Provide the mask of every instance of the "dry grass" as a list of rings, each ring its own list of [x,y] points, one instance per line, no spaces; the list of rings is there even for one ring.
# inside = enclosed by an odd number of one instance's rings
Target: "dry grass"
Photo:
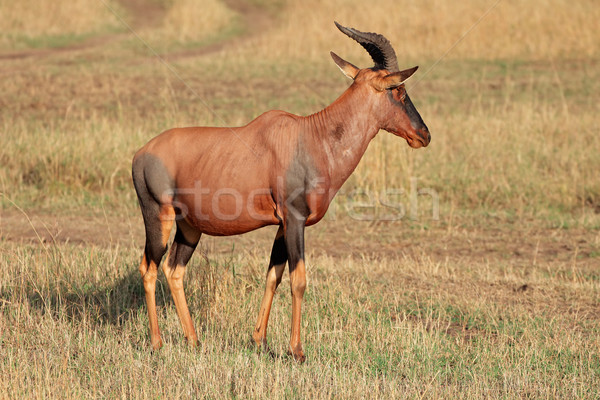
[[[419,179],[419,188],[433,188],[439,193],[443,214],[454,208],[514,217],[533,217],[561,226],[564,218],[592,227],[598,223],[594,213],[600,202],[600,186],[594,174],[600,166],[600,155],[588,150],[600,146],[594,127],[597,116],[594,101],[598,75],[593,68],[567,63],[552,66],[539,63],[475,62],[463,71],[464,63],[445,64],[444,74],[429,76],[410,91],[433,134],[433,145],[425,151],[412,151],[402,141],[384,131],[374,140],[360,165],[345,187],[343,193],[365,189],[377,194],[387,189],[409,189],[412,177]],[[233,77],[219,77],[216,72],[207,71],[208,64],[196,60],[185,64],[186,78],[208,107],[199,104],[199,99],[175,78],[155,66],[140,71],[135,65],[117,72],[106,66],[93,64],[78,67],[78,78],[54,71],[52,66],[22,72],[6,83],[3,126],[6,142],[0,152],[5,167],[0,172],[2,190],[23,206],[43,205],[52,209],[72,206],[85,208],[90,202],[127,203],[133,209],[137,206],[130,185],[130,156],[146,139],[171,126],[201,125],[242,125],[263,110],[279,108],[306,115],[324,106],[348,85],[334,65],[326,65],[311,78],[304,78],[311,70],[289,78],[288,67],[260,72],[231,68],[231,74],[241,73],[243,83],[236,85]],[[34,149],[28,145],[44,136],[45,145]],[[288,90],[282,92],[277,82],[286,81]]]
[[[308,363],[298,367],[285,353],[289,331],[290,303],[286,277],[276,298],[270,326],[270,343],[276,354],[275,359],[254,352],[249,345],[250,331],[262,291],[262,277],[267,256],[268,239],[254,237],[258,250],[239,250],[214,259],[193,258],[187,277],[187,290],[202,346],[193,352],[182,342],[179,324],[164,281],[158,285],[160,321],[166,345],[160,352],[149,353],[143,295],[136,270],[139,254],[131,247],[28,246],[3,244],[0,257],[6,276],[0,287],[2,297],[0,331],[2,336],[0,377],[5,395],[73,398],[118,397],[152,398],[161,397],[207,397],[284,398],[288,397],[335,398],[458,397],[462,398],[515,396],[595,398],[600,364],[596,350],[600,342],[598,327],[598,273],[584,265],[543,260],[537,265],[522,269],[492,257],[493,262],[452,257],[443,261],[424,253],[401,257],[332,258],[325,255],[310,256],[310,289],[306,297],[304,327]],[[447,239],[461,239],[461,234],[442,234]]]
[[[4,48],[35,47],[56,43],[61,43],[61,38],[65,39],[71,36],[88,35],[111,28],[117,27],[117,20],[107,8],[99,1],[91,2],[87,0],[60,1],[44,0],[26,0],[20,1],[0,0],[0,7],[2,17],[0,21],[0,45]],[[55,37],[54,42],[50,38]]]
[[[375,7],[365,7],[364,2],[356,1],[334,1],[326,2],[310,0],[301,2],[290,2],[280,27],[270,35],[257,38],[256,45],[248,48],[249,53],[263,57],[319,60],[326,56],[329,50],[334,50],[344,57],[357,53],[353,44],[339,40],[339,34],[332,24],[334,19],[345,25],[368,31],[384,32],[395,45],[401,60],[411,60],[435,59],[446,53],[465,32],[474,29],[448,54],[449,58],[489,59],[523,57],[530,59],[551,59],[563,56],[584,57],[598,56],[600,35],[596,26],[600,11],[593,0],[587,0],[574,3],[567,0],[535,1],[523,2],[515,0],[475,0],[457,3],[438,0],[413,1],[380,0]],[[362,58],[364,65],[369,61],[367,56]]]
[[[264,31],[256,30],[249,39],[221,41],[245,17],[230,10],[234,2],[214,2],[202,12],[191,2],[112,3],[151,45],[159,47],[184,84],[130,35],[112,34],[115,19],[103,10],[61,1],[29,8],[1,1],[3,44],[0,101],[0,266],[0,398],[161,398],[165,397],[322,398],[597,398],[600,379],[599,336],[600,182],[600,139],[597,133],[600,97],[598,9],[592,1],[519,2],[504,0],[434,69],[429,68],[495,2],[478,0],[452,5],[439,1],[385,2],[359,10],[354,2],[317,2],[306,1],[268,8]],[[300,367],[285,355],[289,332],[290,303],[287,277],[276,297],[269,334],[276,358],[257,353],[247,343],[262,292],[264,271],[273,233],[267,229],[238,238],[202,238],[209,258],[197,253],[189,269],[186,289],[202,345],[191,351],[182,343],[179,323],[164,280],[158,288],[160,321],[166,343],[162,352],[148,352],[147,318],[137,266],[143,241],[141,221],[129,175],[132,152],[166,127],[190,125],[242,125],[266,109],[280,108],[299,114],[313,113],[333,101],[349,84],[326,55],[330,49],[362,67],[371,63],[360,47],[335,30],[333,19],[357,28],[383,32],[393,41],[402,59],[422,66],[408,91],[434,136],[430,148],[413,151],[391,134],[380,132],[324,221],[307,231],[309,285],[303,323],[308,363]],[[418,219],[386,222],[377,219],[408,210],[411,178],[440,195],[440,220],[432,220],[430,196],[419,196]],[[52,36],[89,34],[103,32],[93,43],[53,50]],[[14,53],[16,48],[36,46],[19,38],[30,35],[47,49]],[[221,47],[200,47],[217,30]],[[14,204],[31,214],[38,237]],[[375,215],[375,221],[355,221],[357,215]]]
[[[339,33],[331,27],[333,20],[365,30],[384,32],[396,46],[401,58],[413,61],[439,57],[452,47],[459,38],[473,27],[471,32],[448,54],[449,58],[489,59],[523,57],[530,59],[556,59],[562,56],[580,57],[598,57],[600,34],[596,28],[596,22],[600,17],[600,11],[593,0],[586,0],[573,3],[567,0],[533,1],[524,3],[516,0],[473,0],[457,4],[436,0],[414,2],[380,1],[376,7],[366,7],[356,0],[323,2],[310,0],[301,2],[290,2],[282,7],[280,21],[264,35],[259,35],[254,42],[241,50],[241,57],[257,57],[271,60],[285,58],[311,60],[320,60],[333,48],[343,55],[353,53],[355,48],[353,44],[339,40]],[[190,42],[201,43],[227,32],[239,32],[243,24],[226,2],[212,0],[199,3],[188,0],[153,1],[146,5],[108,3],[128,20],[139,19],[133,26],[142,26],[147,8],[158,12],[152,14],[158,26],[146,27],[140,32],[158,46],[163,42]],[[49,35],[80,35],[118,26],[117,18],[100,2],[74,1],[27,1],[18,2],[2,1],[0,5],[3,15],[0,27],[4,44],[8,46],[15,37],[25,36],[33,38]]]
[[[201,42],[211,39],[215,39],[220,35],[222,30],[237,30],[234,25],[239,24],[236,19],[236,14],[222,2],[218,0],[210,0],[199,2],[191,0],[174,0],[169,7],[163,20],[162,25],[159,29],[149,29],[150,41],[160,41]]]

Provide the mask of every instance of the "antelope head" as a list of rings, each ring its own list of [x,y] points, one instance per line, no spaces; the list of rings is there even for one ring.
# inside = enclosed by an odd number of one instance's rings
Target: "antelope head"
[[[375,111],[379,120],[380,128],[404,138],[412,148],[417,148],[427,146],[431,140],[431,136],[427,127],[407,94],[404,82],[416,72],[418,66],[400,71],[398,65],[395,52],[388,40],[381,34],[361,32],[355,29],[344,27],[335,22],[339,30],[356,41],[367,50],[374,62],[374,67],[366,69],[361,69],[348,62],[331,52],[333,60],[346,76],[353,80],[355,85],[368,85],[377,98]]]

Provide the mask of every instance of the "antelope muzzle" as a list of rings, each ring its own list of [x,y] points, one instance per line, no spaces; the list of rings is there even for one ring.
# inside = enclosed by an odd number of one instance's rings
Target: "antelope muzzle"
[[[405,96],[404,103],[405,111],[410,120],[410,124],[413,129],[413,133],[406,138],[409,145],[414,148],[427,147],[431,140],[431,135],[428,128],[422,119],[408,95]]]

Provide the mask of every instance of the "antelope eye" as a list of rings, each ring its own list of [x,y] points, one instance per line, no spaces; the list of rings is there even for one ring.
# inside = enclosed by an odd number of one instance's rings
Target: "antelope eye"
[[[402,87],[398,87],[396,90],[396,95],[395,97],[401,101],[404,102],[406,96],[406,92]]]

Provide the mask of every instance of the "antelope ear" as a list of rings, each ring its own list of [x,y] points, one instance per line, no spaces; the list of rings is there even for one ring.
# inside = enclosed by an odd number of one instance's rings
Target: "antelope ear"
[[[402,84],[415,73],[419,66],[416,66],[412,68],[390,74],[379,80],[374,86],[379,90],[383,90],[392,89],[401,85]]]
[[[354,80],[357,75],[359,71],[359,68],[348,62],[344,60],[333,52],[330,52],[330,54],[336,64],[345,75],[349,78]]]

